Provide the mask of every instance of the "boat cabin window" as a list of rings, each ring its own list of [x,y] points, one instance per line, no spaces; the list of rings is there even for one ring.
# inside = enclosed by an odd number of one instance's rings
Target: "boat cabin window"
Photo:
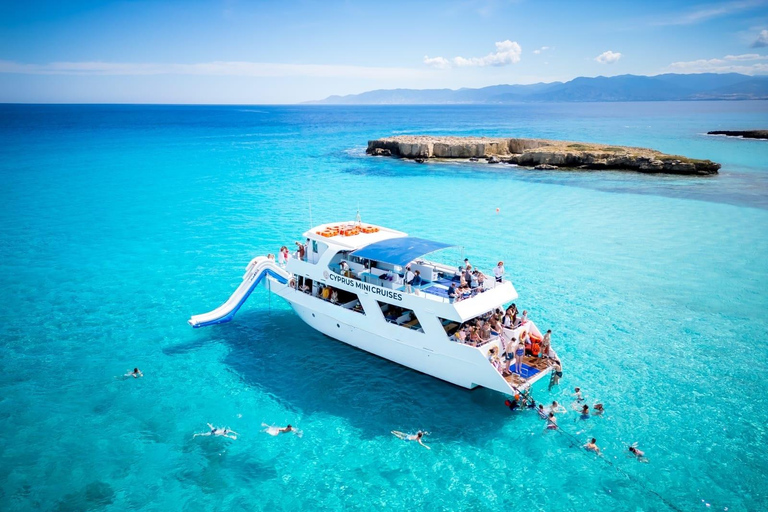
[[[458,322],[438,317],[445,331],[447,336],[453,336],[459,328],[461,324]]]
[[[423,329],[414,311],[410,309],[379,301],[377,301],[378,304],[386,321],[406,328],[423,332]]]
[[[365,314],[364,310],[356,294],[348,291],[339,289],[329,286],[325,286],[318,284],[316,292],[317,297],[330,303],[358,313]]]
[[[299,276],[295,283],[298,290],[311,295],[313,294],[313,282],[311,279],[301,276]]]

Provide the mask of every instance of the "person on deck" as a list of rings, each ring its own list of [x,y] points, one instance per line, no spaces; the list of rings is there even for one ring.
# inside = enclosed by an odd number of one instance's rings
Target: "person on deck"
[[[412,273],[410,266],[406,266],[405,279],[405,292],[408,293],[412,293],[412,284],[415,277],[415,275],[413,271]]]
[[[447,293],[448,295],[449,301],[450,303],[454,303],[457,296],[457,291],[453,282],[451,282],[450,286]]]
[[[543,337],[541,344],[540,357],[546,358],[550,358],[551,334],[551,330],[547,330],[547,331]]]
[[[297,247],[297,256],[299,260],[304,261],[305,259],[306,248],[305,247],[301,242],[296,241],[295,243]]]
[[[494,272],[495,280],[500,283],[503,281],[504,270],[504,266],[503,261],[499,261],[493,272]]]
[[[420,275],[420,271],[416,270],[413,277],[411,285],[415,287],[421,286],[424,282],[423,278]]]

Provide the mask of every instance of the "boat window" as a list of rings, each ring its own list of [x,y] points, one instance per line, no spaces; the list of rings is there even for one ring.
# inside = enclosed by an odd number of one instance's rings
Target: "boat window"
[[[378,304],[386,321],[390,323],[398,325],[402,327],[423,332],[423,329],[414,311],[410,309],[379,301],[377,301]]]
[[[317,297],[333,304],[358,313],[365,314],[364,308],[360,302],[358,296],[354,293],[329,286],[318,285]]]
[[[461,324],[455,321],[442,318],[438,317],[445,331],[447,336],[453,336],[456,332]]]

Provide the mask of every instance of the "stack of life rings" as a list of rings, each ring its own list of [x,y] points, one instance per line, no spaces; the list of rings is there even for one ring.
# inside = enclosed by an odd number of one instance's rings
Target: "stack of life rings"
[[[327,227],[321,231],[317,231],[316,234],[329,238],[340,235],[343,236],[354,236],[363,233],[374,233],[379,231],[379,228],[372,226],[365,226],[349,225],[345,226],[341,225]]]

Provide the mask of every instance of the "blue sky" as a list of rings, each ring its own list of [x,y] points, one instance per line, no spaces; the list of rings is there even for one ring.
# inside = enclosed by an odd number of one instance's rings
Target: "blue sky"
[[[768,74],[768,0],[743,0],[716,2],[645,1],[641,2],[605,1],[586,2],[517,0],[409,1],[389,0],[385,2],[196,0],[150,1],[31,0],[0,3],[0,102],[226,103],[290,103],[383,88],[442,88],[479,87],[498,84],[562,81],[581,76],[738,71],[749,74]]]

